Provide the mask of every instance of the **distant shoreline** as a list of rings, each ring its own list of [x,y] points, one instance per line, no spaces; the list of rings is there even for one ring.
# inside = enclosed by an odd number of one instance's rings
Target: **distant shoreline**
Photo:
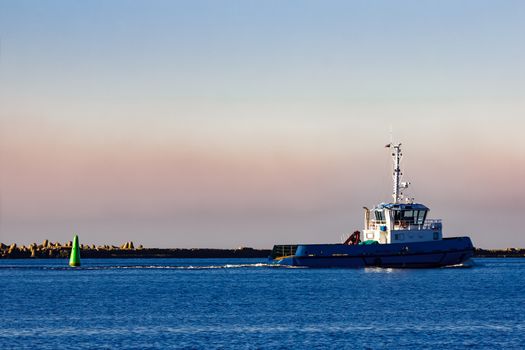
[[[191,248],[145,248],[141,246],[135,248],[133,242],[127,242],[121,246],[105,245],[96,247],[93,245],[81,245],[80,253],[82,258],[266,258],[271,254],[271,249],[255,249],[247,247],[240,247],[236,249]],[[64,244],[48,242],[46,239],[42,244],[38,245],[34,243],[28,246],[18,246],[15,244],[7,245],[0,243],[0,258],[9,259],[19,259],[30,258],[39,259],[68,258],[71,251],[72,241]]]
[[[241,247],[234,249],[192,248],[145,248],[141,246],[135,248],[133,242],[127,242],[120,246],[115,246],[105,245],[96,247],[93,245],[81,245],[81,257],[84,258],[267,258],[270,254],[272,249],[257,249],[246,247]],[[68,258],[71,250],[71,242],[64,244],[50,242],[46,239],[42,244],[38,245],[34,243],[28,246],[17,246],[16,244],[6,245],[0,242],[0,259],[24,259],[28,258],[41,259],[47,259]],[[525,248],[487,249],[475,248],[474,253],[474,257],[492,258],[515,258],[525,257]]]
[[[512,258],[517,257],[515,258],[525,257],[525,248],[518,248],[496,249],[488,249],[474,248],[474,257],[493,258]]]

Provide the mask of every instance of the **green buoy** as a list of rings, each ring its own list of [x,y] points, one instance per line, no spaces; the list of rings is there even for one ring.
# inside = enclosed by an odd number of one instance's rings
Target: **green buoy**
[[[80,249],[78,241],[78,235],[75,235],[74,238],[70,257],[69,264],[72,267],[78,267],[81,265],[80,262]]]

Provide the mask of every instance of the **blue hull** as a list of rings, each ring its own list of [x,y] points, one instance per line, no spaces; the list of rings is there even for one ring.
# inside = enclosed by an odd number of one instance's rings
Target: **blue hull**
[[[469,237],[454,237],[437,241],[387,244],[359,245],[329,244],[308,244],[283,247],[293,247],[294,253],[288,256],[280,257],[272,253],[269,259],[271,263],[288,266],[297,266],[318,268],[331,267],[346,267],[351,268],[374,267],[399,268],[415,268],[438,267],[460,264],[473,256],[473,246]],[[275,246],[274,253],[279,246]]]

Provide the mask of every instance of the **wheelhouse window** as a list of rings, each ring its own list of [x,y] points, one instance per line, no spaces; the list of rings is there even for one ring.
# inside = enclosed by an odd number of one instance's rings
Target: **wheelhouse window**
[[[418,211],[416,210],[397,210],[393,212],[394,219],[397,224],[413,224],[417,222],[418,215]]]
[[[395,222],[402,220],[402,216],[401,211],[397,210],[393,211],[393,217],[394,221],[397,221]]]
[[[423,225],[426,219],[428,209],[421,206],[408,206],[402,207],[393,208],[390,214],[395,226],[403,228],[407,228],[411,225]]]
[[[419,225],[422,225],[424,222],[427,210],[419,210],[416,218],[416,215],[415,218],[415,223]]]
[[[381,210],[375,210],[374,213],[374,219],[377,221],[384,222],[385,220],[384,212]]]

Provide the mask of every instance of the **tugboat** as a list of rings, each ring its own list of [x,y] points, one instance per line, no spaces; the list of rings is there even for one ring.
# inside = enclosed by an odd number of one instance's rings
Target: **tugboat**
[[[371,209],[364,207],[364,228],[362,232],[356,231],[347,238],[343,243],[335,244],[301,244],[275,245],[269,258],[270,263],[286,266],[316,267],[351,267],[418,268],[439,267],[462,264],[473,256],[473,246],[469,237],[454,237],[442,238],[442,220],[428,218],[429,208],[423,204],[415,203],[413,198],[405,197],[402,191],[408,188],[410,182],[401,182],[402,173],[400,167],[402,155],[401,144],[391,143],[385,146],[391,150],[393,159],[393,202],[380,204]]]

